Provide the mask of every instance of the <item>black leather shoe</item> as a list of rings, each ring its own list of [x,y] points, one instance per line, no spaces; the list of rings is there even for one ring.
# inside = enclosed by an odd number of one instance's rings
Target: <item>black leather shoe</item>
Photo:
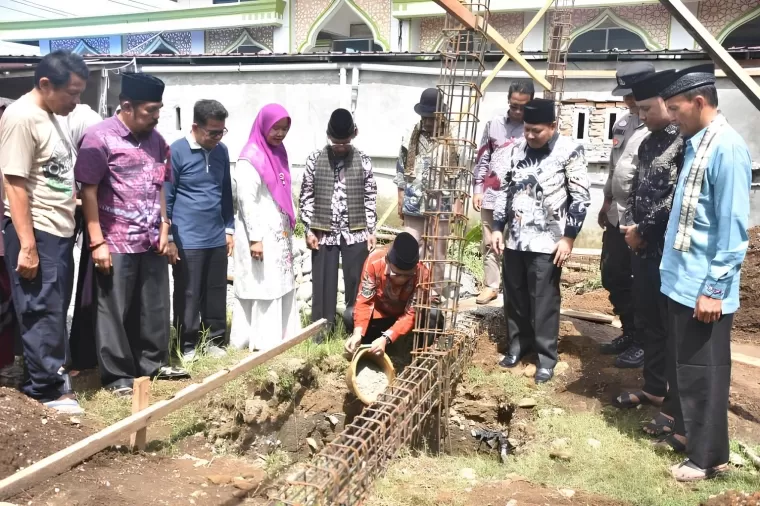
[[[600,353],[603,354],[616,355],[621,353],[628,349],[633,342],[633,336],[625,333],[607,343],[603,343],[600,347]]]
[[[633,344],[617,357],[615,361],[615,367],[620,368],[639,368],[644,366],[644,351],[638,344]]]
[[[506,368],[513,368],[520,362],[520,357],[513,355],[507,354],[499,363],[500,366]]]
[[[540,384],[545,383],[552,379],[554,372],[553,368],[538,368],[535,374],[534,380],[536,384]]]

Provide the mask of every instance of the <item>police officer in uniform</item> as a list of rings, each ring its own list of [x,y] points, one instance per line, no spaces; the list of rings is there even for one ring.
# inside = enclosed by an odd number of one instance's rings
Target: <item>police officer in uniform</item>
[[[616,367],[627,368],[642,367],[644,359],[644,352],[640,344],[636,342],[632,294],[631,253],[620,230],[620,221],[623,217],[636,166],[638,147],[649,131],[639,118],[638,111],[631,89],[631,85],[655,73],[654,66],[648,63],[637,62],[621,67],[616,74],[617,86],[611,94],[622,97],[630,112],[619,118],[613,127],[613,145],[611,150],[608,179],[604,188],[605,200],[598,217],[599,225],[604,229],[601,265],[602,284],[607,291],[615,313],[620,317],[623,329],[622,335],[601,346],[601,352],[607,354],[618,354],[615,363]]]

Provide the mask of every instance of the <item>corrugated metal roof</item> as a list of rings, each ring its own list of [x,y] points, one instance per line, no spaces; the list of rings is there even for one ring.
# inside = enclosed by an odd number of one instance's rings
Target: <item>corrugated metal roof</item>
[[[439,52],[396,52],[369,51],[365,52],[323,52],[301,53],[272,53],[268,52],[219,54],[213,53],[196,54],[136,55],[125,54],[111,55],[85,55],[87,62],[108,64],[136,59],[138,63],[160,64],[165,63],[181,64],[188,63],[207,63],[211,60],[221,63],[234,63],[238,62],[250,64],[261,63],[335,62],[380,61],[434,61],[440,58]],[[570,53],[567,58],[571,61],[582,61],[586,59],[599,60],[672,59],[704,59],[708,53],[698,49],[673,49],[656,51],[646,50],[618,50],[579,52]],[[40,60],[41,56],[19,55],[0,55],[0,65],[17,64],[34,64]],[[760,53],[760,46],[726,49],[735,56],[744,55],[747,60],[753,53]],[[541,51],[520,51],[527,60],[540,61],[546,59],[548,53]],[[488,51],[485,56],[485,61],[498,61],[504,54],[499,51]]]

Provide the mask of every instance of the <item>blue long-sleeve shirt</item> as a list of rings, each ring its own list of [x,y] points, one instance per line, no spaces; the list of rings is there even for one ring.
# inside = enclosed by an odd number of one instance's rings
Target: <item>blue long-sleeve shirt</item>
[[[195,142],[192,134],[173,143],[171,147],[171,158],[173,174],[173,183],[165,182],[167,216],[172,222],[172,238],[184,249],[204,249],[220,247],[226,244],[225,234],[234,234],[234,219],[231,184],[229,154],[226,146],[222,142],[209,152]]]
[[[727,125],[712,142],[717,143],[710,157],[697,206],[689,252],[674,250],[686,180],[700,142],[705,134],[706,128],[686,140],[683,168],[680,172],[667,228],[664,251],[660,267],[662,293],[680,304],[694,308],[700,295],[722,300],[722,314],[734,313],[739,307],[740,270],[748,245],[749,196],[751,187],[751,159],[747,145],[738,133]]]

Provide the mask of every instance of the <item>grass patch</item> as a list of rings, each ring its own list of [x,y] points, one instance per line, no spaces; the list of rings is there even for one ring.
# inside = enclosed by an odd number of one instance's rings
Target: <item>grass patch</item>
[[[600,412],[568,412],[558,415],[541,416],[532,421],[537,439],[527,443],[519,455],[510,457],[506,464],[499,464],[497,454],[474,454],[476,444],[473,439],[473,453],[460,456],[413,456],[408,454],[392,464],[385,477],[377,481],[373,498],[367,503],[372,506],[395,506],[458,505],[466,503],[466,488],[473,488],[473,483],[459,475],[462,468],[474,469],[478,483],[508,479],[512,475],[519,475],[534,483],[553,488],[568,488],[587,492],[639,506],[691,506],[727,489],[750,491],[758,490],[758,474],[748,466],[741,470],[734,468],[728,476],[695,484],[679,484],[669,475],[669,467],[681,460],[678,456],[662,455],[654,451],[648,438],[643,437],[640,428],[646,415],[635,410],[623,412],[611,409]],[[510,400],[529,395],[538,401],[538,409],[551,404],[550,391],[530,388],[524,378],[503,374],[488,374],[477,368],[470,368],[464,377],[472,392],[485,385],[501,389]],[[551,449],[559,447],[570,453],[570,461],[555,461],[550,456]],[[590,438],[602,443],[597,449],[588,444]],[[732,441],[732,451],[738,451],[738,445]]]
[[[293,359],[298,359],[314,367],[315,372],[323,367],[325,361],[331,361],[326,370],[338,370],[348,364],[342,356],[346,334],[340,319],[323,344],[316,344],[310,339],[300,343],[281,355],[249,371],[240,377],[223,385],[203,398],[179,410],[169,414],[164,419],[150,424],[154,429],[161,426],[171,427],[167,442],[170,446],[182,439],[204,429],[206,417],[215,406],[242,406],[250,395],[276,379],[275,387],[281,399],[287,400],[293,398],[298,380],[293,369]],[[225,368],[231,367],[247,356],[250,352],[228,348],[226,355],[218,358],[199,352],[195,360],[181,362],[191,375],[192,381],[153,381],[150,390],[151,403],[168,398],[189,384],[199,381]],[[132,397],[119,398],[102,389],[80,391],[78,396],[87,418],[95,422],[96,426],[108,426],[131,415]],[[198,349],[202,349],[205,339],[202,338]],[[176,333],[172,328],[172,332],[176,343]]]

